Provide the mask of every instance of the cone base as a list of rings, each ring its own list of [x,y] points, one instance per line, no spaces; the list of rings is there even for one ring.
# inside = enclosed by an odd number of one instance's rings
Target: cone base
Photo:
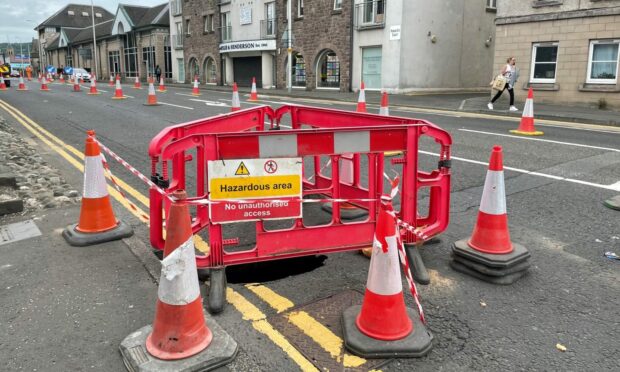
[[[148,336],[152,331],[152,326],[148,325],[129,335],[122,341],[119,348],[126,368],[130,371],[187,371],[187,372],[211,370],[225,365],[234,360],[238,352],[238,346],[234,339],[220,326],[213,320],[209,318],[209,326],[213,336],[211,344],[205,349],[199,353],[187,358],[173,361],[166,361],[158,359],[150,355],[146,350],[146,340]]]
[[[159,90],[158,88],[157,92],[164,93],[168,91],[164,89],[165,90]]]
[[[90,92],[86,94],[91,95],[99,95],[102,94],[98,92],[96,93],[90,93]]]
[[[28,91],[28,89],[21,89],[19,88],[16,90],[21,91]]]
[[[349,220],[365,217],[368,215],[368,211],[351,205],[351,204],[341,203],[340,216],[342,219]],[[326,213],[332,214],[332,202],[323,203],[321,207]],[[345,204],[350,207],[343,207]]]
[[[197,93],[192,93],[192,96],[200,96],[203,94]]]
[[[616,196],[603,202],[604,205],[609,208],[615,210],[620,210],[620,195]]]
[[[493,277],[501,277],[527,270],[530,266],[529,260],[526,260],[509,267],[503,268],[499,268],[489,267],[485,265],[454,254],[452,254],[451,257],[453,261],[466,267],[472,270],[474,270],[482,274]]]
[[[144,106],[159,106],[162,104],[156,103],[143,103]]]
[[[544,134],[544,132],[540,131],[535,131],[529,132],[518,130],[510,130],[510,133],[518,134],[522,135],[533,136],[539,136]]]
[[[45,89],[41,88],[40,91],[50,91],[50,89]]]
[[[502,268],[509,267],[526,260],[530,257],[529,251],[523,246],[513,242],[513,251],[506,254],[489,254],[478,251],[470,247],[468,243],[469,238],[452,243],[452,252],[455,254],[468,259],[485,265],[489,267]]]
[[[357,305],[348,308],[343,313],[341,320],[345,346],[349,351],[356,355],[366,358],[391,358],[414,357],[421,357],[427,354],[432,348],[433,336],[420,321],[419,316],[413,309],[407,307],[407,314],[414,324],[414,330],[406,337],[402,339],[394,341],[386,341],[374,339],[367,336],[360,332],[356,324],[356,319],[361,310],[361,306]]]
[[[129,98],[126,96],[119,97],[118,97],[115,96],[111,98],[115,100],[121,100]]]
[[[522,277],[526,274],[527,270],[523,270],[515,273],[504,275],[506,276],[496,276],[486,275],[470,268],[456,261],[451,261],[450,265],[454,270],[473,277],[478,279],[492,284],[505,285],[509,285],[513,283]]]
[[[73,246],[88,246],[129,237],[133,235],[133,229],[128,225],[121,221],[119,221],[117,227],[100,233],[86,233],[80,232],[76,229],[77,224],[70,225],[63,231],[62,235],[69,244]]]

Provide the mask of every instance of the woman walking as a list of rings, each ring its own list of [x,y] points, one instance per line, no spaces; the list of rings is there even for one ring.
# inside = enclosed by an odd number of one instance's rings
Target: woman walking
[[[497,92],[497,93],[487,105],[489,110],[493,110],[493,104],[502,94],[507,89],[510,96],[510,104],[509,111],[518,111],[518,108],[514,106],[514,85],[518,78],[518,72],[516,68],[516,60],[513,56],[507,59],[507,64],[503,67],[500,74],[506,78],[506,83],[503,89]]]

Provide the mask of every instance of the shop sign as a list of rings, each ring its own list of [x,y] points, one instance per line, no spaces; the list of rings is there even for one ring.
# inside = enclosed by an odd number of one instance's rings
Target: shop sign
[[[220,53],[234,52],[249,51],[274,50],[276,49],[276,40],[255,40],[253,41],[243,41],[223,43],[219,45],[219,49]]]

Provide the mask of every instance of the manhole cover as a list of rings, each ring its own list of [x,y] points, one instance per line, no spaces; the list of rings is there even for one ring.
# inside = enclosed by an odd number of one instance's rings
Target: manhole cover
[[[347,290],[326,298],[293,308],[285,312],[269,317],[269,322],[279,331],[310,361],[320,370],[333,372],[338,371],[348,372],[359,371],[369,371],[389,362],[389,359],[364,359],[355,356],[344,348],[341,317],[344,310],[353,305],[361,305],[364,296],[359,292],[352,290]],[[321,324],[311,324],[315,321]]]
[[[33,237],[40,236],[41,232],[36,225],[31,219],[26,221],[0,226],[0,245],[6,244],[21,240],[27,239]]]

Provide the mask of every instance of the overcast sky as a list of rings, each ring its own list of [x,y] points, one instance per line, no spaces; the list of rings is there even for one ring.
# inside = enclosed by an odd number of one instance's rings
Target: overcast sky
[[[29,41],[36,36],[35,27],[46,19],[65,6],[69,3],[90,5],[90,0],[0,0],[0,42],[25,42]],[[103,7],[114,14],[119,3],[134,5],[153,6],[168,2],[165,0],[94,0],[94,5]]]

